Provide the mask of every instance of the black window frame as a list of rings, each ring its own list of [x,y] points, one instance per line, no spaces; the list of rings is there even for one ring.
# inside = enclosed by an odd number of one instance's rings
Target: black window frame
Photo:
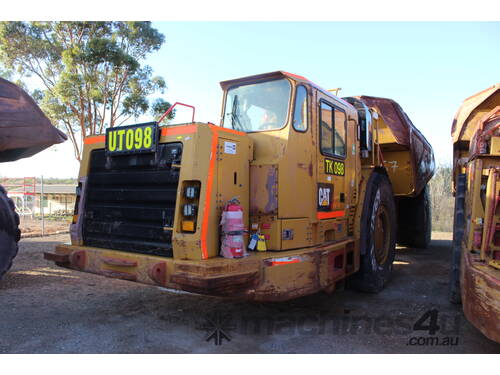
[[[296,84],[293,102],[293,109],[291,113],[291,118],[292,128],[296,131],[300,133],[306,133],[309,129],[310,116],[309,113],[309,92],[306,86],[302,84],[298,84],[297,86]],[[306,94],[306,127],[304,130],[300,130],[295,127],[295,115],[297,100],[297,94],[300,87],[304,87]]]
[[[318,123],[319,129],[319,140],[318,144],[320,152],[323,156],[345,160],[347,155],[347,115],[345,110],[339,107],[324,99],[320,99],[318,107],[319,113],[318,117],[319,121]],[[332,131],[333,129],[332,140],[332,150],[336,151],[335,150],[335,146],[334,142],[335,138],[335,131],[336,127],[335,116],[334,110],[338,110],[344,113],[345,117],[344,126],[344,134],[345,154],[341,155],[335,154],[335,152],[330,153],[323,152],[322,147],[322,128],[321,124],[322,120],[322,115],[321,106],[323,102],[332,108],[332,122],[333,126]]]

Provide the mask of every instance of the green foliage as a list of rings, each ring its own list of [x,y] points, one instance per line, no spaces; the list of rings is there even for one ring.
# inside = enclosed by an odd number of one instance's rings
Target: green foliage
[[[432,217],[432,230],[435,231],[451,232],[453,228],[454,206],[454,198],[452,194],[452,165],[439,165],[437,168],[434,176],[429,183],[431,199]]]
[[[2,69],[1,65],[0,68],[0,77],[5,79],[10,80],[12,76],[12,73],[6,70]]]
[[[21,78],[34,77],[39,79],[44,88],[31,93],[53,123],[64,128],[74,145],[76,158],[80,161],[81,151],[81,142],[85,136],[102,133],[106,127],[112,127],[149,112],[156,116],[162,108],[168,108],[170,104],[160,99],[151,104],[148,97],[157,92],[163,93],[166,87],[165,80],[161,77],[154,76],[151,67],[140,63],[147,55],[160,49],[164,41],[164,36],[151,26],[150,22],[0,22],[0,60],[8,71],[14,72]]]
[[[153,103],[152,107],[152,111],[155,116],[155,117],[159,117],[163,114],[168,110],[170,109],[171,105],[170,103],[160,98]],[[170,120],[174,118],[176,110],[174,109],[172,112],[167,115],[166,120]],[[165,121],[164,119],[162,122]]]
[[[50,178],[45,177],[44,180],[44,184],[47,185],[77,185],[77,179],[73,178],[58,178],[48,177]],[[37,177],[36,179],[36,183],[39,184],[41,183],[41,179]]]

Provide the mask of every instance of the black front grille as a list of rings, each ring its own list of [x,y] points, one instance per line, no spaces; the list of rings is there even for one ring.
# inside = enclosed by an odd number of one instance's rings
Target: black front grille
[[[172,246],[171,241],[182,150],[182,143],[159,144],[156,154],[136,154],[107,157],[104,150],[94,150],[91,154],[86,196],[83,231],[83,240],[85,245],[103,248],[165,256],[172,256]]]

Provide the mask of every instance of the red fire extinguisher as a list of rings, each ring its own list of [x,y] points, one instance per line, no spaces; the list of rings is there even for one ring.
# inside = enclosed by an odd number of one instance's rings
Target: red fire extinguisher
[[[239,258],[247,255],[244,245],[243,235],[244,233],[245,227],[243,219],[243,209],[237,199],[233,197],[225,206],[222,213],[221,222],[221,255],[226,258]]]

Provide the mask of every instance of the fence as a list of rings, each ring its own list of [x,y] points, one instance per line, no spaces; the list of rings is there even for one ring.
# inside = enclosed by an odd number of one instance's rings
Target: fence
[[[3,178],[0,183],[6,190],[9,197],[13,200],[20,218],[20,225],[23,235],[43,235],[63,232],[68,230],[73,212],[76,197],[74,185],[60,185],[44,184],[43,176],[38,180],[34,177],[12,178]]]

